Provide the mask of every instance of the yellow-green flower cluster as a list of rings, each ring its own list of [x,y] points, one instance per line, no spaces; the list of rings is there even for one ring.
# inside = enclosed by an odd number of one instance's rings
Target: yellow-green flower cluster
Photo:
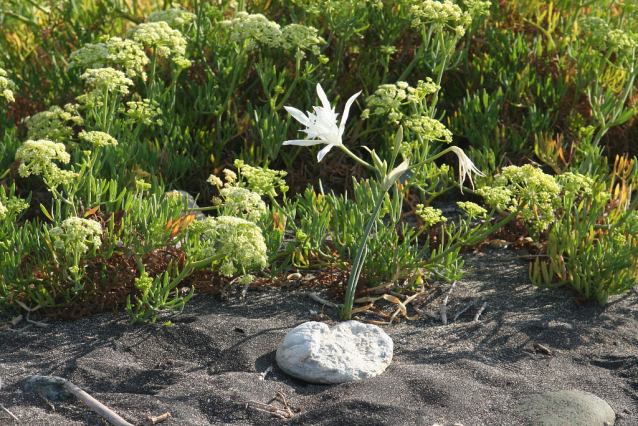
[[[7,101],[11,102],[15,102],[15,99],[13,95],[13,90],[15,90],[16,86],[13,80],[7,78],[7,73],[4,69],[0,68],[0,97],[4,97]]]
[[[70,155],[66,152],[64,144],[45,140],[40,140],[36,141],[28,140],[16,151],[15,158],[21,162],[18,171],[21,177],[27,177],[32,174],[37,175],[43,175],[44,180],[49,188],[54,188],[61,184],[70,184],[77,178],[77,174],[69,171],[61,170],[52,160],[57,160],[67,164],[70,160]]]
[[[565,191],[565,196],[575,196],[584,194],[587,195],[591,195],[594,181],[590,177],[577,173],[567,172],[561,175],[555,177],[557,183],[561,185]]]
[[[135,83],[122,72],[111,68],[99,68],[97,69],[89,69],[80,77],[85,80],[86,80],[87,84],[95,86],[98,93],[103,93],[105,90],[109,92],[118,92],[124,95],[129,93],[129,86],[131,86]]]
[[[495,176],[494,184],[508,190],[525,208],[520,213],[522,219],[530,225],[533,230],[540,231],[545,230],[555,219],[555,209],[559,207],[562,200],[560,196],[563,188],[553,177],[544,173],[538,168],[528,165],[520,166],[511,166],[503,168],[502,173]],[[512,205],[507,209],[511,211],[516,210],[516,206]],[[491,202],[486,196],[486,202]]]
[[[423,140],[428,141],[443,141],[447,143],[452,143],[452,133],[440,122],[438,120],[432,119],[426,116],[420,116],[412,115],[412,116],[404,118],[403,122],[405,127],[422,136]]]
[[[161,126],[163,125],[163,120],[156,118],[162,114],[162,112],[158,102],[145,99],[142,101],[133,101],[125,103],[129,109],[123,110],[122,108],[121,112],[128,116],[125,123],[133,125],[140,122],[146,125],[151,125],[155,124]]]
[[[142,293],[143,294],[147,294],[148,292],[151,288],[153,284],[154,280],[153,278],[149,277],[146,271],[143,271],[140,277],[135,279],[135,285]]]
[[[320,55],[320,49],[319,45],[326,43],[324,39],[318,36],[318,30],[313,27],[308,27],[296,24],[290,24],[283,28],[281,32],[281,44],[284,49],[289,49],[294,48],[310,50],[315,55]]]
[[[281,34],[280,25],[274,22],[269,20],[261,14],[249,14],[246,12],[238,12],[232,20],[223,21],[221,25],[230,30],[230,41],[239,44],[246,42],[246,49],[253,50],[258,47],[258,42],[272,46],[279,46],[281,43]]]
[[[80,218],[76,217],[72,217],[63,221],[61,226],[53,228],[49,231],[49,235],[56,238],[53,244],[55,248],[68,254],[87,253],[90,244],[97,246],[101,243],[102,228],[99,222],[93,220]]]
[[[146,21],[147,23],[156,22],[166,22],[171,28],[176,29],[182,29],[186,25],[190,24],[194,20],[196,16],[192,13],[183,10],[172,8],[168,9],[154,12],[147,16]]]
[[[397,48],[395,46],[391,45],[382,45],[380,48],[380,52],[385,55],[391,55],[397,52]]]
[[[634,235],[638,237],[638,210],[634,210],[634,211],[630,213],[628,218],[625,223],[625,226],[628,232],[632,235]]]
[[[51,161],[56,160],[66,164],[70,161],[70,155],[66,152],[65,145],[61,143],[57,143],[47,140],[28,140],[17,149],[15,156],[15,160],[20,160],[19,173],[22,177],[27,177],[32,174],[37,175],[47,174],[52,167],[58,167]]]
[[[127,36],[144,45],[153,48],[157,54],[166,57],[177,56],[181,57],[185,55],[187,42],[179,30],[172,29],[167,22],[161,21],[156,22],[149,22],[140,24],[128,31]]]
[[[152,185],[149,183],[147,183],[142,180],[137,180],[136,178],[135,182],[136,186],[136,190],[139,192],[146,191],[150,189]]]
[[[425,0],[419,5],[415,5],[411,6],[410,13],[412,17],[412,26],[415,27],[424,24],[435,24],[441,27],[444,25],[450,26],[455,24],[463,18],[463,13],[460,7],[448,0],[442,2],[431,0]]]
[[[441,30],[445,27],[455,31],[457,37],[461,37],[465,34],[465,30],[472,22],[473,18],[488,14],[491,3],[490,1],[474,0],[464,0],[466,11],[464,11],[457,5],[448,0],[442,2],[431,0],[425,0],[419,5],[413,5],[410,10],[412,21],[412,26],[417,27],[424,24],[432,24],[436,30]]]
[[[461,209],[465,211],[467,215],[471,218],[484,216],[487,212],[487,210],[472,202],[457,202],[457,204]]]
[[[287,192],[289,188],[286,184],[283,178],[287,173],[284,171],[271,170],[265,167],[263,168],[257,168],[246,165],[242,160],[235,160],[234,165],[239,171],[243,179],[247,180],[247,189],[260,195],[270,195],[274,197],[277,195],[276,188],[278,188],[283,193]]]
[[[426,207],[422,204],[418,204],[416,207],[416,214],[422,218],[426,227],[434,225],[434,224],[447,221],[447,219],[442,214],[441,210],[436,209],[432,207]]]
[[[240,284],[244,285],[248,285],[254,281],[255,277],[255,276],[249,274],[245,274],[247,275],[244,275],[237,280]]]
[[[27,209],[29,205],[21,199],[17,198],[11,198],[5,199],[0,192],[0,219],[4,220],[7,216],[15,214]]]
[[[64,142],[68,140],[72,137],[74,132],[72,127],[67,124],[71,123],[74,125],[83,125],[83,120],[78,111],[78,105],[70,104],[66,104],[63,109],[57,106],[53,106],[49,110],[38,113],[28,119],[27,124],[28,131],[27,138],[33,140],[48,140],[56,142]]]
[[[118,144],[117,140],[108,134],[104,132],[98,131],[89,131],[91,132],[82,131],[79,135],[80,138],[92,144],[96,147],[102,147],[112,145],[114,146]]]
[[[106,43],[87,44],[78,50],[71,53],[70,57],[71,61],[69,67],[81,66],[87,68],[103,68],[109,65],[120,65],[124,70],[127,76],[132,78],[138,75],[145,79],[147,78],[143,68],[150,62],[141,44],[133,40],[122,39],[118,37],[111,37]]]
[[[216,218],[208,217],[201,221],[193,222],[189,228],[194,232],[200,233],[204,246],[201,253],[202,259],[218,255],[223,255],[223,260],[219,272],[226,276],[234,276],[239,268],[243,270],[262,269],[267,266],[267,249],[261,229],[254,223],[244,219],[230,216],[220,216]]]
[[[503,187],[488,187],[490,186],[476,189],[476,193],[484,198],[486,203],[491,206],[497,209],[502,210],[509,210],[513,208],[515,202],[512,191],[510,189]]]
[[[252,222],[257,222],[267,211],[266,205],[259,194],[245,188],[232,186],[232,187],[223,188],[220,192],[221,197],[224,199],[223,214],[231,216],[243,218]]]
[[[367,118],[371,115],[387,115],[388,120],[398,125],[403,120],[405,116],[400,110],[401,107],[411,104],[418,104],[429,94],[434,93],[440,89],[429,77],[425,81],[419,80],[416,87],[410,87],[408,83],[399,81],[395,84],[385,84],[378,87],[372,95],[365,99],[367,109],[362,112],[362,118]]]
[[[636,36],[619,29],[612,30],[609,24],[604,20],[598,17],[588,16],[579,21],[582,30],[591,38],[593,48],[604,51],[609,49],[614,50],[628,50],[638,47],[638,42]]]
[[[246,43],[245,46],[248,50],[253,50],[257,49],[259,43],[267,45],[271,47],[282,47],[285,49],[297,49],[310,50],[315,56],[320,54],[320,45],[325,43],[324,39],[318,35],[318,30],[313,27],[308,27],[297,24],[291,24],[281,29],[280,25],[274,22],[269,20],[261,14],[249,14],[246,12],[238,12],[233,19],[222,22],[223,26],[229,29],[230,33],[230,41],[240,44]],[[302,59],[304,54],[299,50],[297,54],[302,56],[297,59]]]
[[[220,188],[224,186],[224,184],[220,178],[215,175],[211,174],[207,180],[208,183],[217,187],[218,188]]]

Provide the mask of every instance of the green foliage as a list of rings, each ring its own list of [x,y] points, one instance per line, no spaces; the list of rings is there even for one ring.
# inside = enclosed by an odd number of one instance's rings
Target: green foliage
[[[530,267],[530,278],[535,285],[542,287],[552,287],[567,286],[574,289],[583,298],[595,298],[602,307],[606,304],[609,296],[625,293],[636,284],[638,277],[638,242],[636,238],[638,230],[637,212],[638,198],[631,202],[631,188],[635,185],[638,172],[635,167],[636,159],[629,162],[622,158],[617,158],[613,174],[597,176],[593,179],[567,173],[568,177],[558,176],[557,181],[563,184],[564,193],[560,200],[555,222],[548,232],[547,241],[547,260],[538,259]]]
[[[629,1],[436,1],[317,0],[213,2],[186,1],[180,6],[157,1],[7,0],[0,10],[0,261],[0,309],[19,309],[34,303],[48,309],[67,307],[119,284],[128,290],[127,308],[134,321],[154,320],[161,309],[179,312],[191,296],[181,297],[178,287],[188,275],[206,267],[248,285],[253,268],[275,280],[290,267],[307,268],[327,263],[351,271],[350,292],[362,276],[370,286],[408,278],[411,289],[423,278],[459,279],[461,246],[475,244],[517,216],[525,221],[538,244],[548,242],[547,258],[531,266],[530,275],[537,285],[566,285],[601,303],[636,284],[635,169],[618,159],[611,173],[605,157],[635,148],[628,135],[635,122],[636,51],[638,47],[638,12]],[[289,181],[320,172],[314,152],[282,143],[304,137],[284,105],[325,118],[334,104],[326,105],[314,95],[320,82],[330,100],[340,105],[358,91],[347,124],[337,136],[348,163],[363,166],[369,174],[353,180],[351,193],[324,192],[321,186],[286,198],[285,168]],[[492,208],[486,213],[477,206],[462,204],[470,216],[485,215],[480,226],[468,220],[442,222],[431,202],[453,188],[460,188],[477,173],[478,192]],[[226,220],[211,219],[208,245],[184,215],[185,205],[163,192],[174,187],[201,193],[200,201]],[[260,255],[250,265],[213,237],[213,223],[245,227]],[[20,207],[44,189],[52,196],[51,206],[33,202],[46,220],[24,219]],[[186,255],[186,259],[150,268],[162,249]],[[557,176],[550,176],[529,165],[519,168],[502,167],[531,160],[547,165]],[[443,162],[451,151],[459,158],[459,180]],[[222,181],[214,175],[232,163],[238,178]],[[431,248],[424,234],[440,233],[440,245]],[[415,227],[406,220],[405,215],[418,214],[425,226]],[[219,192],[212,201],[205,183],[207,176]],[[405,208],[410,194],[416,194],[421,204]],[[470,160],[461,149],[448,143],[468,144]],[[371,148],[360,157],[358,146]]]

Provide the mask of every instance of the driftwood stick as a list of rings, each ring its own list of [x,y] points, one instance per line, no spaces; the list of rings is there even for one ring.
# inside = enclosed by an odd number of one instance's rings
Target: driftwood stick
[[[95,412],[114,426],[135,426],[128,422],[80,388],[66,379],[61,381],[62,386],[92,409]]]
[[[152,426],[158,424],[167,420],[172,415],[168,412],[156,417],[151,416],[147,416],[144,426]]]
[[[338,309],[343,305],[331,302],[330,302],[320,297],[320,296],[313,292],[302,292],[301,295],[306,296],[321,304],[326,305],[330,305]]]
[[[417,313],[423,316],[428,316],[434,319],[439,320],[441,316],[434,314],[424,311],[421,309],[415,304],[412,305],[412,306]]]
[[[393,296],[397,297],[404,300],[408,298],[408,296],[404,294],[399,293],[392,291],[390,291],[389,294]]]
[[[471,322],[476,323],[477,323],[481,314],[482,314],[487,305],[487,302],[484,302],[480,308],[475,315],[473,321]]]
[[[476,304],[479,300],[478,298],[477,298],[460,311],[453,317],[452,321],[456,321],[458,317],[468,310],[470,308]]]
[[[51,324],[46,323],[27,319],[27,322],[34,325],[35,327],[42,328],[47,328],[51,326]]]
[[[18,423],[20,423],[20,422],[19,418],[14,415],[14,414],[1,404],[0,403],[0,408],[10,416],[11,416],[13,420],[14,420]]]
[[[447,319],[446,306],[450,295],[453,291],[455,287],[457,281],[454,281],[445,296],[442,302],[441,301],[440,313],[440,317],[443,325],[447,325],[448,323]]]

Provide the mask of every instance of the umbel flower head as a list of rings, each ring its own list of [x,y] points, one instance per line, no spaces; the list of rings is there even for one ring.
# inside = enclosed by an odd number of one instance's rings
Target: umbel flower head
[[[97,246],[101,243],[102,228],[99,222],[92,220],[75,217],[66,219],[62,222],[61,226],[52,228],[48,234],[57,238],[53,243],[56,248],[67,253],[86,253],[89,249],[89,244]]]
[[[335,146],[343,146],[342,138],[345,128],[345,124],[348,118],[350,108],[355,100],[359,95],[361,91],[348,98],[340,124],[337,125],[337,114],[330,104],[324,91],[319,83],[317,85],[317,93],[322,103],[322,107],[316,106],[313,107],[315,114],[307,111],[307,116],[299,110],[293,107],[284,106],[285,108],[293,117],[308,128],[300,131],[307,133],[307,139],[301,140],[293,140],[285,141],[282,145],[292,145],[309,146],[319,144],[327,144],[327,146],[318,152],[317,158],[319,163],[327,153]]]

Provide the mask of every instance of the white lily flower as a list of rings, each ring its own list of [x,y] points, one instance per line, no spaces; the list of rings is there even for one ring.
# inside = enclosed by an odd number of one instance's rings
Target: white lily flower
[[[474,173],[480,176],[485,176],[473,163],[466,155],[462,149],[455,146],[449,148],[458,156],[459,160],[459,183],[462,194],[462,188],[465,177],[467,174],[473,189],[474,185],[472,179],[471,173]]]
[[[328,145],[316,154],[319,163],[323,158],[333,147],[342,145],[342,138],[345,128],[345,124],[348,118],[350,108],[356,98],[360,95],[361,91],[350,97],[346,104],[340,124],[337,127],[337,114],[331,106],[324,91],[319,83],[317,85],[317,93],[322,103],[323,107],[313,106],[315,113],[307,112],[307,116],[299,110],[293,107],[284,106],[285,108],[293,117],[308,128],[300,131],[307,133],[307,139],[301,140],[293,140],[285,141],[282,145],[292,145],[309,146],[323,143]]]

